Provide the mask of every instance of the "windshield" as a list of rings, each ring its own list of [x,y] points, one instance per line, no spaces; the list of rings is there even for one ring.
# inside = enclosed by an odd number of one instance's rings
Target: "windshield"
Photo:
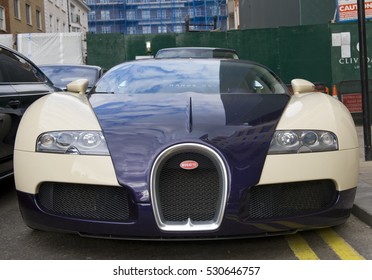
[[[257,64],[236,60],[147,60],[121,64],[107,72],[97,84],[92,93],[137,94],[176,93],[188,92],[221,94],[224,93],[259,93],[266,94],[277,93],[282,94],[287,92],[286,88],[276,76],[266,68]]]
[[[85,67],[77,66],[57,65],[59,66],[41,66],[39,67],[52,82],[58,87],[65,89],[68,83],[81,78],[88,79],[89,81],[88,87],[93,87],[98,77],[97,69]]]

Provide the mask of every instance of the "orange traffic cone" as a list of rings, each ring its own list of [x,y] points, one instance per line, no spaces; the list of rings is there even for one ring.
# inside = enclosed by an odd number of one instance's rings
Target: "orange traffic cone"
[[[338,98],[338,93],[336,85],[333,85],[332,92],[332,97],[339,99]]]

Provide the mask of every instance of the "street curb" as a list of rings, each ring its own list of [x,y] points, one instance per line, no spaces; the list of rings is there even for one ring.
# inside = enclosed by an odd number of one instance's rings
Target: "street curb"
[[[372,191],[371,193],[372,186],[360,180],[359,179],[357,190],[355,201],[354,205],[352,209],[352,214],[365,223],[369,226],[372,227]]]

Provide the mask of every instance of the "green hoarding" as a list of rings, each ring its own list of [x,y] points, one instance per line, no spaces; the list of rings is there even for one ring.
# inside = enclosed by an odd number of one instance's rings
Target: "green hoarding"
[[[330,26],[330,32],[332,51],[332,57],[331,61],[332,65],[332,76],[333,82],[336,86],[337,92],[339,98],[353,114],[355,119],[359,122],[362,118],[361,114],[362,110],[362,102],[360,76],[359,40],[359,35],[357,23],[342,23],[338,24],[334,24]],[[372,25],[368,22],[366,25],[366,35],[367,49],[372,47],[372,33],[370,32]],[[372,57],[368,54],[367,61],[369,71],[370,73],[372,66]],[[370,97],[372,92],[372,81],[369,82],[369,91]],[[372,101],[371,96],[369,101]]]

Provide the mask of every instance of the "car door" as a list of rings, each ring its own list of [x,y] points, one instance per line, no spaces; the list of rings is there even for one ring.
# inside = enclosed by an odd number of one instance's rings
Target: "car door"
[[[29,105],[37,99],[56,90],[52,84],[40,70],[31,62],[21,55],[9,49],[0,47],[0,117],[1,127],[0,138],[1,146],[0,169],[0,179],[3,177],[12,173],[12,157],[15,138],[20,120],[23,114]]]
[[[15,109],[20,102],[19,97],[16,91],[12,86],[9,81],[8,72],[6,69],[8,57],[8,51],[0,47],[0,179],[10,174],[12,170],[12,165],[13,149],[14,141],[11,136],[11,131],[12,131],[15,119],[17,119]]]

